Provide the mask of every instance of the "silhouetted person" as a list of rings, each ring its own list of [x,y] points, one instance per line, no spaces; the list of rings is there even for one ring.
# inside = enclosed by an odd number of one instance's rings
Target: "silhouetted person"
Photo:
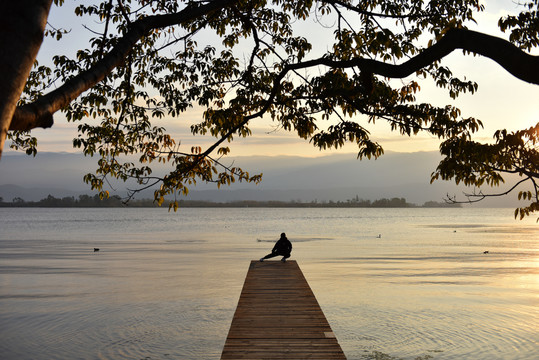
[[[285,233],[282,233],[280,238],[276,243],[273,248],[271,253],[260,259],[261,262],[267,259],[278,256],[282,256],[284,257],[280,260],[286,263],[286,259],[289,258],[292,250],[292,244],[287,238]]]

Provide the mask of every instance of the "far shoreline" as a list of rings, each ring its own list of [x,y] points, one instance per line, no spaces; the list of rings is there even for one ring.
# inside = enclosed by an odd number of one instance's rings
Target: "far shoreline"
[[[344,201],[327,201],[319,202],[317,201],[305,202],[295,200],[287,201],[270,201],[242,200],[223,202],[217,202],[201,200],[178,200],[178,208],[283,208],[461,208],[462,204],[458,204],[432,201],[428,201],[421,205],[407,202],[405,198],[394,198],[388,199],[384,198],[373,201],[355,198]],[[39,201],[26,201],[21,198],[14,198],[12,202],[6,202],[0,201],[0,207],[5,208],[131,208],[154,208],[161,207],[152,199],[132,199],[126,203],[118,196],[114,196],[104,199],[100,199],[98,195],[92,197],[87,195],[81,195],[78,200],[73,197],[56,198],[50,195],[48,197]],[[168,202],[174,202],[174,200],[165,200],[164,205]]]

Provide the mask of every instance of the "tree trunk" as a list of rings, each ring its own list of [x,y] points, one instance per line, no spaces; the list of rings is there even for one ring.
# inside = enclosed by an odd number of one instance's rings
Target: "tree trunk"
[[[6,0],[0,2],[0,49],[2,49],[0,57],[0,159],[4,146],[6,137],[18,102],[42,42],[45,28],[52,0]]]

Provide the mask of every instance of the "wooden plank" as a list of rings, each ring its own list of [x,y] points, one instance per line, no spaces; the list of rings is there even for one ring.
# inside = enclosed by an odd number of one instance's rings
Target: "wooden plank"
[[[284,263],[280,261],[251,261],[249,268],[221,357],[222,360],[239,359],[259,360],[270,359],[330,359],[341,360],[346,358],[310,287],[307,282],[296,261],[291,260]]]

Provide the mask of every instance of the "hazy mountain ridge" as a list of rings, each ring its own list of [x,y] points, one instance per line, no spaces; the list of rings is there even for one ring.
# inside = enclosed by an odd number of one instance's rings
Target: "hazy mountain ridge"
[[[403,197],[409,202],[420,205],[427,201],[441,201],[447,193],[461,195],[464,188],[458,187],[453,183],[440,181],[430,184],[430,175],[438,163],[440,156],[437,152],[395,153],[388,152],[377,160],[357,160],[354,154],[334,154],[314,158],[291,156],[264,156],[238,157],[233,160],[224,160],[225,164],[232,164],[239,166],[253,174],[263,172],[263,181],[259,185],[239,183],[217,190],[215,184],[201,184],[191,190],[186,199],[222,202],[247,200],[266,201],[270,200],[283,201],[344,201],[357,196],[361,199],[374,200],[382,198]],[[93,194],[88,185],[83,182],[82,177],[96,168],[96,159],[87,158],[79,154],[61,153],[40,153],[34,158],[8,152],[4,154],[0,166],[0,196],[7,202],[18,196],[27,201],[37,201],[50,195],[55,197],[74,196],[81,194]],[[516,206],[515,196],[510,195],[502,198],[492,199],[480,205],[484,206]],[[111,191],[111,195],[126,196],[126,184],[117,184],[117,191]],[[136,197],[140,198],[153,198],[153,190],[147,190]],[[157,173],[165,171],[158,168]]]

